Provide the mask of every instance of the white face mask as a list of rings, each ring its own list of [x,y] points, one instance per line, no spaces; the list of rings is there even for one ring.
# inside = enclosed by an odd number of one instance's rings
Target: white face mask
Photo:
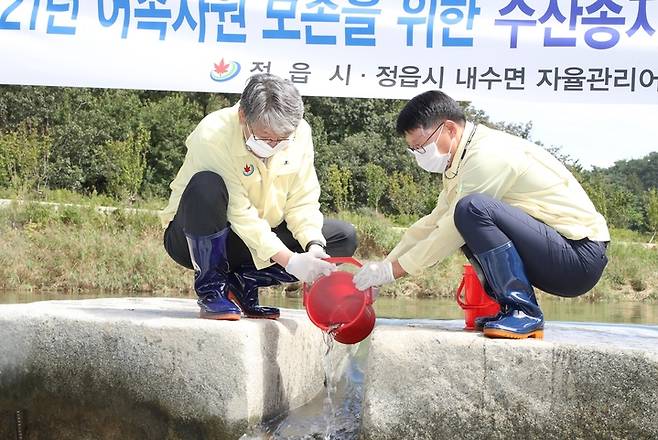
[[[247,139],[246,143],[247,147],[257,156],[261,158],[268,158],[272,156],[277,152],[287,148],[289,142],[288,140],[284,140],[278,143],[275,147],[271,147],[268,143],[262,140],[254,138],[253,134]]]
[[[428,172],[437,173],[443,173],[447,168],[448,163],[450,159],[450,154],[452,147],[452,142],[448,152],[443,154],[439,153],[436,142],[435,141],[423,147],[425,151],[423,153],[416,151],[411,151],[420,167]],[[441,129],[437,138],[441,135],[443,127]]]

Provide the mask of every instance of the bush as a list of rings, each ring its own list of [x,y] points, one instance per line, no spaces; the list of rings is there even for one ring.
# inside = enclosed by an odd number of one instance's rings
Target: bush
[[[116,198],[134,200],[142,184],[146,165],[145,157],[150,135],[143,127],[139,127],[136,133],[131,135],[129,139],[120,141],[112,140],[105,145],[106,158],[105,158],[108,168],[106,172],[108,193]]]
[[[365,168],[365,176],[367,188],[367,201],[368,207],[373,208],[378,212],[379,204],[380,201],[385,192],[388,185],[388,177],[385,170],[381,167],[372,163],[368,163]]]
[[[338,215],[341,219],[351,223],[355,226],[359,243],[357,250],[358,255],[363,257],[382,256],[390,252],[399,241],[403,233],[401,228],[397,228],[392,224],[382,215],[367,209],[362,209],[355,212],[343,212]]]
[[[394,210],[399,214],[407,216],[413,214],[417,214],[420,210],[420,206],[422,203],[419,199],[419,190],[418,186],[413,180],[412,176],[402,173],[394,172],[390,180],[388,197]]]
[[[0,186],[10,187],[16,189],[22,190],[36,188],[42,188],[46,182],[47,176],[47,162],[52,142],[50,136],[46,133],[40,133],[35,129],[30,128],[24,123],[14,130],[0,134]]]
[[[652,239],[653,239],[658,231],[658,190],[655,188],[651,188],[647,193],[647,224],[649,231],[653,234]]]
[[[349,206],[351,190],[350,192],[351,171],[348,169],[341,169],[335,164],[330,166],[327,172],[327,175],[323,182],[323,187],[331,197],[335,211],[341,211],[347,209]]]
[[[71,225],[78,226],[83,223],[83,216],[79,208],[70,206],[63,206],[59,211],[59,221],[65,225]]]
[[[14,213],[15,224],[24,227],[28,225],[33,228],[39,228],[47,225],[57,220],[57,214],[55,210],[52,206],[44,205],[37,203],[26,203],[22,209],[15,209],[13,213]]]

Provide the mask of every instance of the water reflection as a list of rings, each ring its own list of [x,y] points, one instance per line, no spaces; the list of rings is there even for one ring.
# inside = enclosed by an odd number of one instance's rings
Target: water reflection
[[[561,299],[545,296],[539,300],[547,321],[557,321],[653,324],[658,324],[658,303],[626,302],[602,303],[589,303],[581,300]],[[454,300],[442,298],[393,298],[379,296],[374,304],[375,310],[378,318],[425,319],[463,319],[464,315]],[[263,296],[261,302],[274,306],[290,308],[303,308],[301,298],[289,298],[281,296]]]

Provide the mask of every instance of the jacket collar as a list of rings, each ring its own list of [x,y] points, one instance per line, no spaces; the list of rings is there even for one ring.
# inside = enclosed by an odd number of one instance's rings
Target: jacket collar
[[[239,108],[239,100],[235,105],[230,108],[229,125],[229,132],[228,134],[231,151],[234,156],[245,156],[250,154],[246,147],[244,135],[240,124],[238,112]]]
[[[455,153],[453,157],[452,162],[449,167],[443,174],[444,179],[451,179],[455,177],[458,171],[460,164],[464,158],[465,153],[465,149],[469,140],[472,138],[477,126],[473,123],[466,121],[459,144]]]

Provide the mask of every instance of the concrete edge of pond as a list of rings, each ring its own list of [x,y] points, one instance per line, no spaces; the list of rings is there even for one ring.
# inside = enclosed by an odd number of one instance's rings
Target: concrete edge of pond
[[[283,309],[279,321],[245,319],[235,322],[199,320],[195,300],[166,298],[113,298],[72,301],[52,301],[0,306],[0,439],[15,436],[15,412],[20,409],[24,424],[34,438],[138,438],[142,439],[181,438],[237,438],[250,426],[304,404],[319,393],[324,387],[323,353],[326,348],[321,332],[310,323],[304,311]]]
[[[479,333],[460,331],[464,321],[414,321],[412,325],[400,320],[381,320],[373,333],[366,366],[361,439],[426,439],[449,438],[453,439],[566,438],[658,438],[658,339],[658,326],[645,326],[565,323],[546,323],[545,340],[491,340]]]

